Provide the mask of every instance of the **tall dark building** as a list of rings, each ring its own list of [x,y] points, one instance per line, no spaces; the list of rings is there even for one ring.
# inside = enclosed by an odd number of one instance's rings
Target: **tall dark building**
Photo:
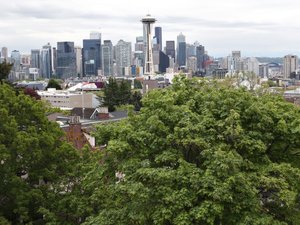
[[[171,59],[172,57],[175,61],[175,41],[166,41],[166,55],[171,56]]]
[[[40,66],[40,50],[38,49],[35,49],[31,50],[31,60],[30,64],[31,68],[38,68],[39,70]]]
[[[87,39],[83,40],[83,75],[86,76],[94,75],[98,75],[98,70],[101,70],[101,39],[99,36],[99,39]]]
[[[155,27],[155,37],[157,42],[156,44],[160,47],[158,47],[161,52],[162,48],[162,28],[160,27]]]
[[[164,53],[165,52],[160,51],[159,54],[159,70],[161,73],[165,73],[167,68],[169,67],[169,56]]]
[[[197,63],[197,69],[198,71],[202,71],[204,69],[204,65],[203,65],[205,58],[205,50],[204,46],[200,45],[196,47],[196,51]]]
[[[181,42],[179,43],[178,44],[178,53],[177,60],[179,68],[181,66],[186,66],[186,42]]]
[[[59,78],[63,78],[63,79],[77,76],[76,69],[76,54],[74,48],[74,42],[58,42],[57,45],[57,64],[56,73]]]
[[[113,74],[113,46],[111,41],[109,40],[104,40],[104,44],[102,46],[102,61],[103,75],[106,76],[112,76]]]

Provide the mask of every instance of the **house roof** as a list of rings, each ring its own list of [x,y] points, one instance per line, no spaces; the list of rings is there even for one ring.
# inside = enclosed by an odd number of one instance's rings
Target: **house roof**
[[[91,119],[91,117],[95,111],[96,110],[98,109],[94,108],[84,108],[84,111],[83,108],[79,107],[76,107],[71,110],[71,115],[73,115],[80,116],[82,119],[84,113],[84,118],[87,119]]]

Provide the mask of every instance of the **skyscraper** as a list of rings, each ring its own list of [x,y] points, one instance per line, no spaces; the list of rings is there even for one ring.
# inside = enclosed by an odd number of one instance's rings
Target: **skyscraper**
[[[182,32],[180,32],[180,33],[177,37],[177,50],[179,46],[179,43],[184,42],[186,42],[186,39],[185,34],[184,36]]]
[[[116,60],[117,74],[118,76],[122,76],[125,75],[124,71],[125,67],[130,67],[131,63],[131,42],[126,42],[123,40],[119,40],[119,41],[115,47]]]
[[[157,43],[156,43],[159,47],[160,52],[162,49],[162,28],[160,27],[155,27],[155,36]]]
[[[21,55],[19,51],[17,50],[13,50],[11,53],[11,63],[13,63],[13,70],[16,71],[20,71],[21,57]]]
[[[196,47],[198,47],[193,44],[187,44],[186,46],[187,58],[191,57],[196,56]]]
[[[8,51],[7,47],[2,47],[1,52],[1,57],[5,59],[3,60],[8,60]]]
[[[57,51],[56,47],[53,47],[52,50],[52,73],[55,74],[56,74],[57,66]]]
[[[187,69],[192,71],[193,73],[197,71],[197,57],[191,56],[187,58]]]
[[[196,47],[196,51],[197,65],[197,71],[203,71],[204,69],[204,62],[205,50],[204,46],[200,45]]]
[[[136,51],[144,51],[144,40],[143,36],[138,36],[140,37],[136,37],[135,50]]]
[[[134,65],[140,67],[138,68],[144,67],[144,40],[143,36],[138,36],[140,37],[136,37],[135,49],[134,56],[134,61],[133,63]]]
[[[181,32],[177,37],[177,62],[178,66],[186,66],[186,44],[185,37]]]
[[[40,50],[38,49],[35,49],[31,50],[31,68],[38,68],[39,70],[40,66]]]
[[[113,74],[113,46],[111,41],[109,40],[104,40],[104,42],[102,46],[102,61],[103,75],[106,76],[112,76]]]
[[[153,25],[156,21],[156,19],[150,16],[152,15],[148,14],[147,13],[146,17],[142,18],[141,22],[143,23],[144,38],[145,48],[145,52],[144,50],[145,56],[144,64],[145,62],[144,73],[146,75],[153,75],[154,73],[153,59],[152,42],[152,29]]]
[[[285,56],[284,57],[284,61],[283,66],[284,72],[283,70],[284,74],[284,78],[287,79],[285,78],[290,78],[291,74],[292,73],[297,71],[298,69],[298,57],[295,55],[287,55]]]
[[[175,61],[175,41],[166,41],[166,55],[167,55],[174,59]]]
[[[94,75],[98,75],[98,70],[101,70],[101,34],[99,33],[91,33],[90,37],[93,39],[87,39],[83,40],[83,73],[85,76]]]
[[[49,80],[52,76],[52,49],[50,44],[48,43],[47,45],[43,46],[43,47],[40,54],[40,75],[44,78],[48,78]]]
[[[167,68],[169,67],[169,56],[164,53],[165,52],[159,51],[159,70],[161,73],[165,73]]]
[[[76,70],[77,76],[78,74],[81,78],[82,76],[82,48],[79,46],[75,46],[76,60]]]
[[[243,61],[241,57],[241,51],[232,51],[232,52],[231,56],[228,56],[227,59],[228,66],[227,67],[229,72],[231,73],[235,73],[241,71],[245,70],[244,69]]]
[[[58,42],[57,45],[57,76],[64,79],[77,76],[76,69],[76,54],[74,48],[74,42]]]
[[[178,52],[177,61],[179,67],[184,66],[186,66],[186,42],[179,42],[178,48]]]

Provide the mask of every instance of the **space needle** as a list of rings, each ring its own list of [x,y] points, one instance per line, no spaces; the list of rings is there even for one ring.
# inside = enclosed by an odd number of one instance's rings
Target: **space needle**
[[[156,19],[149,14],[147,14],[144,18],[140,19],[143,24],[144,37],[145,49],[145,55],[144,60],[145,64],[144,69],[144,75],[154,75],[153,57],[152,44],[152,31],[153,25],[156,21]]]

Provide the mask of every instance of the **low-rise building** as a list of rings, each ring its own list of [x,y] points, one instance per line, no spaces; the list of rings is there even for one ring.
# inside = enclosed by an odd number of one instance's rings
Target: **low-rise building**
[[[91,108],[97,108],[100,104],[98,100],[96,95],[92,93],[78,92],[71,92],[67,91],[57,90],[54,88],[48,88],[48,90],[46,91],[38,91],[38,95],[40,95],[42,100],[48,101],[53,107],[55,107],[63,109],[72,109],[76,107]]]
[[[300,88],[298,88],[294,90],[285,91],[284,93],[284,97],[286,100],[295,104],[300,105]]]

